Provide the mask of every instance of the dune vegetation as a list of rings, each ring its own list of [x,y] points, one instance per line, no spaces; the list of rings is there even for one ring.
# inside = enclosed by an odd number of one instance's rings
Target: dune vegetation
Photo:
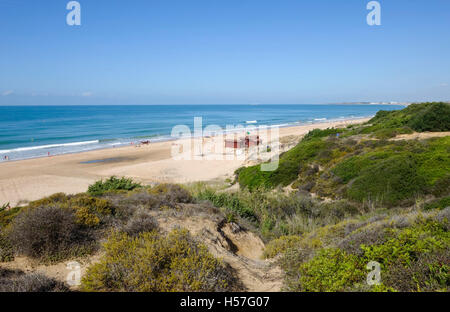
[[[313,193],[318,202],[323,199],[340,213],[338,218],[324,217],[323,201],[317,209],[322,215],[317,219],[324,222],[318,226],[314,214],[297,213],[277,222],[292,225],[292,220],[302,220],[303,225],[307,219],[310,230],[298,233],[290,227],[281,236],[270,241],[266,247],[265,257],[270,258],[278,257],[285,272],[285,290],[293,291],[448,291],[450,283],[449,267],[450,259],[450,238],[449,234],[450,206],[450,136],[433,137],[423,140],[390,140],[400,134],[411,134],[415,132],[437,132],[450,130],[450,105],[446,103],[425,103],[411,105],[403,110],[389,112],[381,111],[367,123],[342,129],[313,130],[298,145],[281,156],[279,168],[273,172],[261,172],[257,166],[239,169],[236,173],[239,184],[251,194],[279,194],[278,189],[289,186],[300,194]],[[370,260],[380,262],[383,275],[382,284],[370,287],[365,282],[367,271],[365,267]],[[337,209],[338,204],[348,209]]]
[[[90,267],[82,282],[82,289],[86,291],[127,291],[162,292],[185,291],[228,291],[233,289],[233,275],[223,263],[211,255],[205,246],[193,240],[187,230],[175,229],[167,235],[160,235],[156,230],[143,232],[134,237],[124,233],[113,234],[104,245],[106,253],[101,262]]]
[[[219,233],[225,225],[254,233],[265,242],[265,250],[260,260],[282,268],[283,291],[450,291],[450,136],[433,136],[433,132],[450,131],[450,105],[446,103],[413,104],[401,111],[380,112],[367,123],[338,129],[312,130],[295,147],[281,155],[278,169],[273,172],[261,172],[259,165],[237,169],[235,183],[239,183],[241,189],[229,188],[230,184],[197,183],[183,186],[168,184],[145,186],[130,179],[113,177],[91,185],[86,193],[71,195],[60,193],[30,203],[26,206],[0,209],[0,263],[13,262],[16,257],[26,257],[43,264],[52,264],[73,259],[85,259],[97,254],[99,260],[89,266],[78,290],[87,291],[223,291],[244,290],[238,272],[211,250],[203,233],[203,239],[191,234],[188,227],[167,229],[154,216],[161,216],[164,222],[170,219],[184,220],[195,214],[214,221]],[[0,268],[0,291],[68,291],[67,285],[48,277]],[[380,264],[381,282],[374,285],[367,284],[367,264],[374,261]],[[401,134],[412,134],[430,132],[429,136],[423,139],[395,138]],[[237,248],[230,242],[230,251]]]
[[[346,199],[359,204],[378,206],[409,206],[419,197],[434,196],[439,197],[448,190],[450,179],[450,136],[425,140],[389,140],[385,138],[378,138],[380,129],[384,132],[392,130],[394,134],[406,132],[398,130],[408,125],[417,129],[448,130],[450,126],[449,104],[439,103],[414,104],[401,111],[386,112],[382,111],[366,124],[340,129],[313,130],[295,147],[281,156],[278,170],[271,172],[259,171],[259,165],[240,169],[236,172],[240,186],[252,190],[260,188],[269,189],[291,185],[292,188],[314,193],[323,198]],[[412,132],[412,128],[408,128],[408,132]],[[436,120],[429,117],[436,116]]]

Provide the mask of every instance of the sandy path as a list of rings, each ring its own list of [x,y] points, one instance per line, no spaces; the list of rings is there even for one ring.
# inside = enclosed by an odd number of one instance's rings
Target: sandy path
[[[416,133],[399,135],[394,138],[390,139],[394,141],[403,140],[413,140],[415,139],[419,140],[423,140],[436,137],[443,137],[450,136],[450,132],[424,132],[420,133]]]
[[[169,218],[165,219],[158,219],[159,226],[165,231],[170,231],[171,229],[179,227],[188,229],[191,234],[208,247],[209,251],[215,256],[221,259],[233,268],[245,288],[245,291],[254,292],[280,292],[283,284],[284,274],[280,267],[271,261],[262,259],[262,255],[265,247],[261,239],[253,233],[240,229],[235,234],[228,223],[218,231],[218,224],[208,218],[204,218],[192,217],[194,218],[180,219]],[[238,250],[232,251],[233,248]]]
[[[0,163],[0,204],[9,202],[13,206],[23,201],[35,200],[58,192],[77,193],[86,191],[88,186],[99,179],[108,177],[112,175],[132,177],[139,181],[146,183],[168,182],[181,183],[219,179],[231,176],[236,169],[247,162],[244,158],[228,160],[209,160],[205,159],[195,160],[176,160],[172,158],[172,150],[174,141],[153,143],[148,146],[137,147],[131,146],[92,151],[75,154],[70,154],[51,157]],[[282,128],[280,130],[280,137],[301,136],[315,128],[324,129],[330,127],[337,127],[366,121],[367,119],[352,120]],[[187,140],[180,140],[177,144],[185,144]],[[103,162],[91,162],[101,160]]]

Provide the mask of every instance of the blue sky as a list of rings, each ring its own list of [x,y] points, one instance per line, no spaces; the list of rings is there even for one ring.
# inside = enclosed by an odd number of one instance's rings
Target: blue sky
[[[32,104],[36,105],[73,104],[185,104],[324,103],[350,101],[409,101],[450,100],[450,0],[381,0],[382,25],[369,27],[366,22],[368,0],[206,0],[108,0],[81,0],[81,26],[66,25],[66,0],[0,0],[0,105]]]

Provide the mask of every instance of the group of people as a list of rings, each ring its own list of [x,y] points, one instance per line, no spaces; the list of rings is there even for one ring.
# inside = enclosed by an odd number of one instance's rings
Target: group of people
[[[151,141],[149,140],[145,141],[141,141],[137,143],[133,142],[130,142],[130,145],[137,147],[141,147],[143,145],[150,145]]]

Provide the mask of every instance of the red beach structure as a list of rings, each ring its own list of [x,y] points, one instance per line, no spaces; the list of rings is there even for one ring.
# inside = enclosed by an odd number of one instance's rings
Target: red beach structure
[[[245,138],[230,140],[225,140],[225,148],[232,148],[236,149],[243,148],[249,148],[255,146],[259,146],[262,142],[262,141],[259,136],[246,136]]]

